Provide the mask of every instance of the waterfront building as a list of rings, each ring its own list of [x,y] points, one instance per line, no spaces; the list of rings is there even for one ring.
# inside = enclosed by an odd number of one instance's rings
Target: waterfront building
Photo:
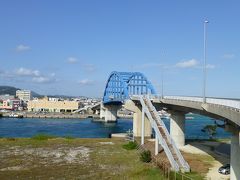
[[[31,100],[32,100],[32,94],[30,90],[17,90],[16,93],[16,97],[25,102],[27,102]]]
[[[34,100],[30,100],[27,104],[27,107],[28,111],[33,112],[72,112],[78,109],[79,107],[79,103],[74,101],[63,100],[59,100],[53,99],[51,97],[50,101],[48,97],[44,97],[43,99]]]
[[[15,99],[11,99],[1,100],[0,98],[0,109],[11,110],[15,110],[13,111],[20,110],[21,108],[21,100],[19,99],[13,98]]]

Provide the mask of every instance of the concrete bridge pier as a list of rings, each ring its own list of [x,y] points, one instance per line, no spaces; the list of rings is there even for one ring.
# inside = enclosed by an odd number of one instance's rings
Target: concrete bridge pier
[[[185,144],[185,114],[183,112],[175,111],[170,111],[171,116],[170,119],[170,135],[174,141],[177,147],[180,148],[184,146]]]
[[[128,110],[133,112],[133,135],[136,137],[141,137],[143,133],[143,137],[150,137],[152,133],[152,128],[150,122],[146,116],[145,115],[143,116],[142,109],[142,108],[141,104],[136,104],[131,100],[127,100],[124,105],[124,107]],[[144,124],[142,120],[142,119],[144,119]],[[143,128],[142,126],[143,123]],[[141,117],[145,117],[143,118]]]
[[[240,135],[240,131],[238,130],[234,132],[231,138],[231,150],[230,167],[231,165],[230,170],[230,179],[233,180],[239,180],[240,178],[240,143],[239,145],[240,141],[239,142]]]
[[[116,122],[117,120],[117,114],[118,110],[122,107],[119,105],[105,105],[101,104],[100,109],[100,118],[105,120],[105,122]]]

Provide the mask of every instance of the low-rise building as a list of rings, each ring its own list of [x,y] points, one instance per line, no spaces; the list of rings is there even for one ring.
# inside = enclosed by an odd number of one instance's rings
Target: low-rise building
[[[79,107],[79,103],[74,101],[68,101],[66,100],[62,101],[58,101],[54,100],[53,102],[52,98],[50,102],[48,97],[44,97],[43,99],[34,100],[30,100],[27,104],[27,107],[28,111],[37,112],[72,112],[78,109]]]
[[[20,109],[21,107],[21,100],[17,99],[8,99],[6,100],[0,100],[0,109],[13,110],[15,111]]]

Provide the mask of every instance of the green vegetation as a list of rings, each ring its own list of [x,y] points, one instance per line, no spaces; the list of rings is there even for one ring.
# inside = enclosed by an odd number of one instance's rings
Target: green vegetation
[[[160,172],[162,174],[161,170],[158,168],[151,167],[149,168],[140,170],[131,176],[133,177],[129,179],[134,179],[138,180],[140,179],[153,180],[157,179],[155,180],[163,180],[166,179],[162,176],[159,176]]]
[[[16,91],[21,89],[10,86],[0,86],[0,95],[8,94],[11,95],[15,96],[16,95]],[[39,97],[42,96],[38,94],[33,91],[32,90],[32,95],[35,97]]]
[[[151,162],[152,158],[151,160],[151,151],[147,150],[148,151],[144,150],[146,151],[141,152],[140,156],[140,160],[143,162],[147,163]]]
[[[202,130],[202,131],[207,133],[210,139],[213,139],[217,132],[216,133],[217,125],[206,125]]]
[[[134,142],[131,141],[126,144],[122,145],[123,148],[127,150],[132,150],[137,148],[137,142],[134,141]]]
[[[64,136],[65,139],[71,140],[76,139],[72,136]]]
[[[229,138],[225,138],[227,139],[211,139],[210,141],[218,142],[222,143],[226,143],[231,141],[231,139]]]
[[[28,179],[87,179],[91,180],[100,179],[128,179],[135,180],[164,179],[159,169],[155,167],[150,163],[144,163],[139,160],[139,152],[136,150],[127,151],[121,147],[127,142],[120,139],[83,139],[75,138],[70,140],[65,138],[54,138],[47,136],[48,138],[38,135],[37,138],[17,138],[13,141],[5,138],[0,139],[0,180],[9,179],[16,179],[16,177],[23,180]],[[39,140],[40,139],[48,139],[46,140]]]
[[[59,137],[55,138],[52,136],[40,134],[32,138],[0,138],[0,179],[14,179],[18,176],[18,179],[29,179],[30,177],[33,179],[82,179],[129,179],[133,180],[164,179],[163,175],[163,171],[156,167],[151,161],[151,155],[150,151],[145,151],[141,153],[139,159],[139,152],[136,148],[136,142],[130,142],[126,144],[126,141],[119,139],[86,139],[74,138],[70,136],[63,138]],[[214,159],[213,157],[206,155],[191,154],[184,154],[184,156],[191,166],[192,172],[188,173],[185,173],[186,176],[196,180],[204,179],[205,174],[207,173]],[[168,175],[175,178],[175,173],[171,171]],[[178,172],[176,175],[177,179],[181,179],[182,177]],[[126,146],[128,150],[135,146],[135,150],[130,150],[126,151]]]
[[[175,180],[202,180],[205,178],[199,174],[195,172],[184,173],[183,175],[183,173],[171,171],[168,175],[168,178],[166,179]]]
[[[201,180],[205,179],[204,176],[203,176],[200,174],[196,172],[189,172],[184,174],[188,175],[186,176],[192,178],[194,180]],[[179,179],[180,179],[180,178],[179,177]]]
[[[33,140],[46,140],[56,138],[56,137],[51,135],[45,134],[38,134],[32,137]]]
[[[16,90],[20,90],[21,89],[10,86],[0,86],[0,95],[9,94],[15,96],[16,94]]]

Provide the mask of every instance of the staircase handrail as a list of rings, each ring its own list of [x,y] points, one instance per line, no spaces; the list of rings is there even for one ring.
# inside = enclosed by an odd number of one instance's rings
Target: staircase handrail
[[[153,120],[155,119],[153,119],[151,114],[148,108],[144,108],[144,110],[156,134],[159,138],[157,139],[159,139],[159,143],[161,144],[164,149],[167,156],[169,160],[171,165],[173,166],[176,171],[179,171],[179,166],[173,157],[173,156],[165,140],[162,136],[160,132],[159,131],[156,121]],[[140,101],[142,105],[142,106],[146,107],[146,105],[143,99],[143,97],[140,97]]]
[[[188,164],[184,159],[180,151],[177,147],[175,143],[171,137],[166,127],[164,122],[162,121],[160,117],[157,113],[156,108],[152,105],[151,101],[147,95],[146,98],[146,99],[151,109],[152,107],[153,111],[153,112],[156,118],[160,125],[161,124],[163,127],[164,133],[165,133],[170,144],[172,144],[174,150],[177,155],[178,158],[181,164],[185,169],[185,170],[189,171],[190,169],[189,165]]]

